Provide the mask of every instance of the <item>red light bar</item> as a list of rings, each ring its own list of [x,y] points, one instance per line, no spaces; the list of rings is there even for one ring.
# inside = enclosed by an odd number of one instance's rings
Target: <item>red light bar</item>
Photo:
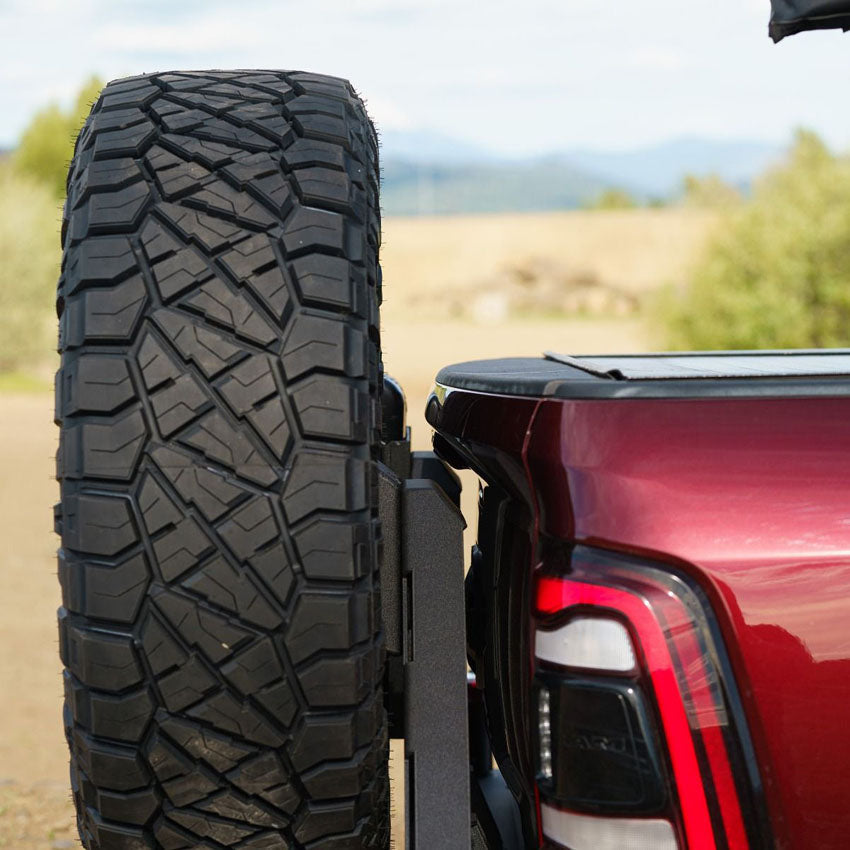
[[[658,702],[682,806],[682,814],[691,850],[716,850],[708,807],[688,721],[678,687],[671,657],[660,625],[646,605],[637,597],[625,591],[568,579],[540,578],[537,592],[538,612],[550,614],[557,613],[574,606],[591,606],[596,609],[609,609],[627,617],[638,636]]]
[[[569,574],[561,576],[539,573],[536,585],[537,617],[548,625],[555,616],[558,623],[572,612],[577,616],[613,616],[629,624],[642,665],[654,692],[677,792],[682,826],[689,850],[747,850],[753,846],[747,827],[755,828],[753,817],[746,819],[742,805],[742,771],[733,767],[736,732],[721,686],[722,675],[716,664],[717,648],[706,629],[700,601],[688,584],[674,574],[580,547],[573,552]]]

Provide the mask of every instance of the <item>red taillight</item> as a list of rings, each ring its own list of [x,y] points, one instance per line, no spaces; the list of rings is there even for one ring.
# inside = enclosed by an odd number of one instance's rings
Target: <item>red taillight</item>
[[[678,846],[690,850],[712,850],[762,847],[753,792],[757,779],[748,738],[726,660],[701,591],[682,576],[628,559],[580,547],[571,554],[569,570],[553,575],[543,563],[536,583],[536,687],[549,707],[557,697],[560,712],[548,720],[550,750],[541,757],[549,770],[538,774],[543,832],[548,841],[574,849],[575,841],[564,830],[616,835],[625,847],[631,829],[635,846],[666,848]],[[631,665],[627,640],[631,640],[636,663]]]

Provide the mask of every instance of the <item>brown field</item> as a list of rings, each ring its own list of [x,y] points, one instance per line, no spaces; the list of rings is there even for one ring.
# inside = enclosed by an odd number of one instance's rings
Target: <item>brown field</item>
[[[439,295],[444,292],[469,288],[493,275],[499,268],[541,257],[576,271],[590,271],[606,282],[639,294],[663,284],[680,281],[717,217],[713,212],[676,208],[599,212],[574,211],[555,213],[390,219],[384,222],[382,256],[386,285],[384,318],[388,322],[405,313],[424,294],[427,313],[441,315]]]
[[[430,439],[421,414],[434,375],[443,364],[481,357],[539,354],[544,347],[563,351],[648,350],[653,342],[639,315],[616,318],[597,316],[577,318],[534,316],[501,322],[464,320],[447,316],[440,306],[443,293],[484,282],[506,264],[547,257],[563,266],[592,272],[599,278],[640,294],[682,276],[710,226],[711,217],[680,211],[640,211],[625,213],[570,213],[546,215],[386,221],[384,257],[386,302],[383,337],[387,370],[405,385],[417,447],[426,448]],[[0,810],[0,849],[73,848],[72,808],[68,800],[66,758],[60,715],[61,686],[55,619],[59,599],[51,509],[58,495],[52,469],[56,435],[52,420],[52,397],[47,393],[0,394]],[[466,509],[474,510],[474,481],[466,474]]]

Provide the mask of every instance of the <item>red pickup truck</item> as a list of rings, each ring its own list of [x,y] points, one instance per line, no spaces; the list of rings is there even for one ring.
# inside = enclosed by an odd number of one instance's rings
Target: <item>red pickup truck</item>
[[[588,357],[562,355],[460,364],[442,370],[427,408],[435,452],[412,452],[403,392],[382,369],[379,316],[381,296],[378,142],[360,98],[345,80],[294,71],[162,72],[117,81],[105,87],[75,145],[62,231],[64,256],[57,300],[62,361],[56,384],[59,502],[60,653],[65,667],[65,723],[80,836],[86,850],[386,850],[390,842],[389,738],[405,740],[403,804],[407,850],[626,850],[842,850],[850,845],[850,794],[841,779],[850,762],[850,351],[770,352]],[[810,1],[810,18],[794,17],[803,2],[776,0],[775,34],[842,22],[838,3]],[[459,481],[450,467],[474,469],[481,481],[477,546],[465,559]]]
[[[848,527],[850,352],[762,352],[751,353],[522,359],[461,364],[442,370],[428,411],[445,458],[468,464],[488,483],[482,498],[478,559],[470,576],[486,603],[470,634],[471,658],[483,681],[499,765],[507,762],[529,825],[558,846],[573,848],[843,847],[849,824],[846,791],[837,779],[838,766],[850,764],[850,736],[845,709],[850,699],[850,557]]]

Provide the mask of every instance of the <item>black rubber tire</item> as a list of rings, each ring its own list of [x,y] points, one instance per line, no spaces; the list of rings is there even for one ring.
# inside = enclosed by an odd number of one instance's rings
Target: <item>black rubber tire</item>
[[[298,72],[166,72],[113,82],[104,89],[77,141],[63,223],[64,260],[58,295],[61,363],[56,386],[61,502],[56,510],[63,605],[59,613],[72,786],[82,843],[92,850],[211,848],[348,850],[389,846],[388,749],[382,685],[384,658],[378,579],[378,534],[375,457],[380,434],[379,233],[377,138],[360,100],[345,80]]]

